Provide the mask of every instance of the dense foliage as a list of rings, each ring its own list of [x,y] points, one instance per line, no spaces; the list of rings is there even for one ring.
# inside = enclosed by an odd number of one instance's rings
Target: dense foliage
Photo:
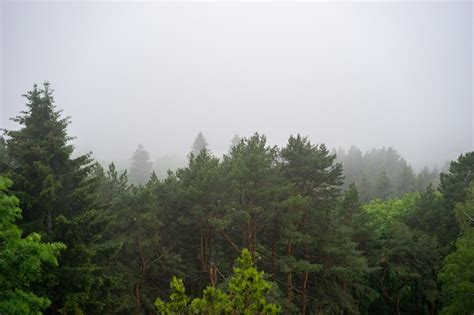
[[[473,277],[472,273],[473,243],[474,192],[470,184],[474,179],[474,152],[463,154],[441,175],[438,189],[436,171],[425,170],[416,176],[407,163],[392,149],[374,150],[364,155],[354,147],[347,153],[331,153],[324,144],[313,144],[308,138],[298,135],[290,137],[286,146],[281,148],[268,145],[265,135],[255,134],[247,138],[234,137],[228,154],[220,158],[212,155],[202,134],[198,135],[189,156],[188,164],[160,179],[151,170],[148,153],[140,146],[134,156],[131,173],[119,171],[112,162],[105,170],[88,155],[75,157],[67,133],[68,119],[55,109],[48,84],[27,93],[27,110],[16,118],[21,129],[6,132],[0,142],[0,172],[14,181],[10,189],[8,180],[0,179],[1,225],[0,261],[2,269],[0,312],[64,314],[154,314],[158,311],[165,314],[194,312],[206,314],[233,313],[336,314],[437,314],[472,314]],[[15,221],[31,235],[23,239]],[[19,217],[17,198],[24,213]]]
[[[41,290],[34,286],[42,281],[47,265],[54,267],[58,265],[57,257],[60,251],[66,247],[62,244],[58,243],[45,243],[41,241],[41,236],[34,232],[23,239],[21,231],[15,223],[15,220],[21,218],[21,211],[18,207],[18,198],[9,195],[6,191],[12,183],[3,177],[0,178],[0,279],[0,313],[5,314],[39,314],[51,304],[50,299],[42,294]]]

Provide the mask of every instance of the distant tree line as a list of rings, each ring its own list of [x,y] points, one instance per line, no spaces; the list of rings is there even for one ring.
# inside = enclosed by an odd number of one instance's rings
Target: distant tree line
[[[440,172],[436,167],[432,169],[424,167],[417,175],[413,169],[399,154],[394,148],[373,149],[364,153],[356,146],[352,146],[348,151],[341,149],[337,151],[337,161],[342,163],[344,167],[343,175],[345,179],[343,187],[347,188],[350,184],[355,183],[359,191],[360,199],[364,203],[376,198],[384,199],[400,197],[407,193],[414,192],[422,192],[431,184],[435,186],[439,185],[439,176]]]
[[[132,182],[127,171],[118,171],[113,162],[105,169],[93,160],[90,154],[74,157],[67,130],[69,122],[55,107],[50,86],[46,84],[26,93],[27,107],[16,119],[21,129],[5,131],[0,150],[0,306],[1,314],[186,314],[191,313],[212,314],[471,314],[474,310],[473,246],[474,190],[474,152],[462,154],[440,177],[438,188],[433,184],[405,191],[395,179],[403,173],[403,164],[391,149],[373,153],[374,160],[361,169],[378,179],[381,167],[393,190],[361,203],[361,185],[354,165],[351,181],[345,183],[343,166],[324,144],[313,144],[306,136],[290,136],[285,147],[269,146],[265,136],[257,133],[232,143],[229,153],[220,159],[210,154],[203,135],[190,152],[187,166],[171,172],[162,181],[150,169],[149,158],[142,147],[135,154],[132,170],[137,176]],[[140,164],[145,166],[149,177],[145,182],[134,181],[143,175]]]

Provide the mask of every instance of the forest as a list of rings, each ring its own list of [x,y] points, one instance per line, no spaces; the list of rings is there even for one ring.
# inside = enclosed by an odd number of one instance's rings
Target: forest
[[[25,93],[26,107],[14,120],[20,127],[16,130],[4,130],[0,145],[0,314],[459,314],[474,314],[474,152],[459,153],[459,157],[441,170],[425,168],[417,173],[392,147],[376,149],[364,153],[356,147],[345,150],[331,150],[322,143],[314,143],[304,135],[290,135],[285,147],[270,146],[264,134],[257,133],[243,139],[236,135],[230,142],[228,153],[219,158],[213,155],[203,134],[198,135],[189,153],[187,165],[159,177],[155,174],[149,154],[143,146],[138,146],[128,170],[118,169],[113,163],[101,166],[92,154],[78,155],[68,134],[69,118],[56,108],[51,87],[47,82]]]

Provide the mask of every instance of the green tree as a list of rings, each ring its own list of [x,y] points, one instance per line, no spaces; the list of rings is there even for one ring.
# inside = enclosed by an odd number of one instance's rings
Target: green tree
[[[132,161],[131,163],[129,177],[131,183],[141,185],[145,184],[150,178],[152,171],[152,164],[149,154],[140,143],[137,148],[132,157]]]
[[[196,271],[205,277],[204,285],[209,282],[214,283],[216,282],[214,270],[218,253],[214,247],[217,235],[216,230],[213,224],[215,220],[221,217],[223,211],[222,202],[224,197],[223,193],[225,185],[221,170],[221,166],[218,159],[210,155],[205,147],[197,156],[191,155],[188,167],[179,170],[175,173],[180,184],[179,196],[181,197],[181,201],[182,209],[177,216],[181,226],[176,228],[184,229],[182,234],[188,237],[182,241],[190,246],[184,247],[181,256],[189,259],[197,257],[197,265],[200,270]]]
[[[51,312],[61,311],[69,313],[78,313],[82,312],[93,313],[99,312],[110,302],[109,297],[113,287],[108,281],[104,266],[107,262],[109,247],[108,240],[104,239],[103,233],[111,219],[110,214],[93,208],[97,206],[98,181],[95,176],[97,165],[93,163],[89,154],[72,158],[74,147],[68,142],[72,139],[67,133],[69,118],[61,118],[61,111],[56,110],[49,83],[44,83],[42,90],[36,86],[25,95],[27,102],[27,109],[14,119],[21,126],[19,130],[5,132],[8,158],[8,171],[14,182],[12,190],[21,200],[20,206],[24,209],[23,228],[27,231],[36,231],[45,235],[45,239],[63,242],[68,248],[59,258],[60,267],[48,274],[43,285],[44,289],[51,293]]]
[[[373,228],[377,236],[372,242],[371,254],[372,256],[371,263],[379,269],[370,276],[372,287],[379,292],[380,297],[371,303],[368,312],[373,313],[394,313],[398,314],[412,311],[416,313],[436,312],[439,295],[436,279],[436,272],[439,267],[442,251],[434,233],[425,232],[423,223],[414,219],[419,216],[422,221],[423,217],[418,206],[420,197],[416,192],[397,199],[393,198],[385,201],[377,199],[364,206],[363,210],[367,213],[369,223]],[[405,222],[410,223],[409,227]],[[427,218],[431,217],[428,213]]]
[[[126,171],[119,174],[116,170],[114,164],[110,164],[108,169],[101,181],[99,200],[103,208],[103,213],[107,213],[112,217],[109,224],[103,228],[102,237],[110,241],[107,248],[114,253],[100,256],[108,261],[107,273],[109,280],[111,275],[115,276],[112,280],[121,284],[115,287],[115,282],[110,286],[114,289],[111,304],[107,308],[112,313],[152,313],[154,309],[153,303],[157,292],[165,288],[167,281],[171,275],[180,272],[181,260],[177,255],[169,251],[162,238],[163,212],[159,200],[159,192],[162,188],[161,183],[153,172],[146,185],[132,186],[127,185],[127,175]]]
[[[34,288],[35,283],[41,282],[45,266],[49,265],[53,267],[58,267],[57,257],[60,251],[66,248],[62,243],[43,243],[39,234],[33,233],[24,238],[22,236],[22,232],[15,223],[15,221],[21,219],[21,211],[18,207],[19,202],[16,197],[7,195],[7,189],[11,186],[11,182],[4,177],[0,177],[0,290],[0,313],[9,314],[39,314],[50,305],[51,301],[45,296],[39,295]]]
[[[418,230],[436,238],[441,246],[449,246],[453,239],[455,239],[457,235],[457,229],[452,228],[456,223],[455,217],[452,212],[443,203],[443,197],[439,192],[434,190],[431,184],[429,184],[425,191],[419,195],[415,202],[415,206],[413,210],[408,212],[406,216],[405,222],[410,228]]]
[[[250,253],[247,249],[243,249],[241,256],[238,258],[237,265],[234,269],[232,277],[226,282],[224,289],[217,289],[212,286],[207,287],[203,293],[203,297],[191,299],[186,295],[183,281],[174,277],[171,282],[171,286],[172,292],[169,298],[169,302],[165,302],[159,298],[154,302],[160,314],[222,314],[244,314],[248,315],[255,314],[278,314],[281,310],[280,306],[268,302],[267,298],[272,286],[264,278],[264,273],[256,270]]]
[[[430,237],[425,234],[411,231],[405,224],[395,221],[389,225],[387,229],[382,233],[382,242],[383,246],[379,254],[379,265],[381,269],[377,275],[379,292],[391,312],[398,314],[414,311],[416,313],[420,313],[424,312],[424,301],[428,304],[431,313],[436,312],[436,303],[439,293],[437,287],[436,280],[433,276],[433,267],[440,259],[437,247],[436,239]],[[417,301],[421,295],[423,301]],[[381,312],[381,309],[372,311]]]
[[[356,302],[353,297],[355,285],[367,272],[366,262],[361,253],[356,249],[356,245],[351,239],[351,233],[338,222],[337,210],[340,204],[341,186],[343,181],[341,164],[335,162],[335,155],[329,153],[324,144],[314,145],[305,137],[298,136],[289,138],[287,146],[281,150],[282,166],[284,178],[294,187],[293,197],[288,198],[283,204],[288,203],[282,222],[281,242],[286,246],[282,259],[282,270],[287,276],[287,290],[288,300],[292,301],[292,296],[297,292],[296,301],[299,301],[301,313],[316,312],[356,312]],[[348,208],[346,213],[349,220],[352,210]]]
[[[442,269],[439,276],[442,284],[442,298],[444,307],[441,314],[472,314],[474,311],[474,299],[472,298],[474,293],[474,269],[471,267],[474,260],[474,184],[471,184],[464,203],[458,203],[455,208],[456,214],[461,230],[461,234],[455,244],[455,251],[448,255],[444,260]]]
[[[94,194],[94,187],[90,182],[89,175],[93,167],[91,158],[88,154],[72,158],[74,148],[69,142],[72,138],[67,135],[67,128],[69,124],[69,117],[61,118],[61,111],[56,111],[49,83],[45,83],[41,89],[36,86],[25,95],[27,102],[27,110],[23,112],[13,120],[22,126],[19,130],[5,130],[7,150],[9,159],[8,172],[14,183],[12,189],[21,201],[20,205],[23,210],[24,228],[28,231],[37,230],[51,232],[53,227],[53,218],[60,214],[71,216],[80,212],[90,207]]]
[[[223,166],[227,188],[227,211],[219,220],[214,221],[220,233],[236,251],[240,252],[240,248],[247,247],[254,259],[260,235],[266,225],[270,223],[275,214],[273,203],[278,200],[279,184],[279,175],[275,168],[277,156],[277,148],[268,146],[264,135],[255,134],[248,139],[244,139],[233,149],[229,155],[224,157]]]
[[[463,154],[461,154],[457,160],[450,163],[448,173],[442,173],[440,176],[441,183],[439,188],[444,198],[446,207],[451,210],[454,209],[456,203],[460,203],[464,202],[468,193],[470,183],[474,180],[474,151]]]

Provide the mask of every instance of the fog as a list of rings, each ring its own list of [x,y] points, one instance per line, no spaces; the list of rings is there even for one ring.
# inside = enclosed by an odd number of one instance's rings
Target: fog
[[[69,133],[77,138],[73,141],[80,153],[91,150],[96,158],[103,161],[128,159],[139,143],[143,144],[152,157],[184,157],[189,151],[197,133],[202,130],[214,154],[220,155],[226,152],[234,135],[247,136],[256,131],[266,134],[271,144],[284,145],[289,135],[299,133],[309,136],[313,142],[324,142],[330,148],[357,146],[364,150],[374,147],[393,146],[414,166],[442,164],[474,148],[472,81],[473,6],[471,2],[299,2],[241,2],[123,3],[11,2],[1,3],[1,127],[12,129],[18,127],[9,119],[24,109],[25,100],[21,96],[35,84],[50,81],[55,91],[56,106],[73,118]]]

